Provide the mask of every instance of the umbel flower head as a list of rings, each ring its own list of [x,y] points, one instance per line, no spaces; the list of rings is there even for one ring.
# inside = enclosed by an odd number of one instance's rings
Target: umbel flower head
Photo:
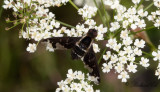
[[[81,71],[74,71],[74,73],[72,69],[69,69],[68,72],[67,77],[66,79],[61,81],[57,83],[59,87],[59,88],[56,89],[56,92],[99,92],[101,91],[97,90],[94,91],[93,86],[92,84],[91,86],[91,82],[93,82],[97,79],[92,76],[88,76],[90,75],[88,73],[87,76]]]

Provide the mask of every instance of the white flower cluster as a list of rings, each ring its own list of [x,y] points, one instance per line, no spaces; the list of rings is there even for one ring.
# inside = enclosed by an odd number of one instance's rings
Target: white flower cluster
[[[5,9],[10,8],[8,9],[13,8],[14,11],[19,11],[16,9],[18,9],[22,8],[23,10],[24,6],[23,7],[24,3],[30,6],[30,4],[33,4],[33,2],[36,2],[40,5],[42,5],[46,7],[57,6],[59,6],[63,4],[65,4],[70,0],[16,0],[16,4],[15,1],[11,0],[4,0],[4,4],[6,5],[3,5],[4,10]],[[34,5],[36,5],[35,3]]]
[[[17,25],[21,23],[23,25],[21,30],[20,33],[19,37],[31,40],[31,39],[36,41],[39,42],[40,40],[52,37],[63,37],[65,34],[65,36],[74,37],[81,37],[85,35],[88,31],[90,28],[94,28],[98,30],[98,36],[95,38],[98,40],[102,40],[104,39],[103,34],[107,32],[107,28],[102,25],[96,26],[95,27],[96,23],[93,19],[89,19],[95,15],[97,11],[97,8],[88,6],[86,5],[81,9],[78,10],[78,11],[81,16],[82,13],[82,17],[86,18],[86,22],[85,20],[84,24],[77,24],[75,28],[67,29],[67,28],[62,26],[60,29],[60,23],[56,20],[55,19],[55,14],[54,14],[51,12],[50,12],[48,7],[55,6],[60,6],[61,4],[65,4],[69,1],[67,0],[55,0],[57,1],[49,0],[19,0],[15,1],[11,0],[5,0],[4,3],[3,8],[6,9],[11,8],[13,9],[16,16],[17,17],[21,19],[19,20],[15,20],[16,25]],[[27,50],[28,51],[31,53],[32,53],[35,51],[38,44],[37,45],[29,43]],[[50,43],[48,43],[46,49],[50,51],[54,51]],[[94,44],[94,48],[95,52],[99,52],[100,49],[97,47],[99,46]],[[26,28],[23,27],[26,25]],[[24,8],[25,6],[25,10]]]
[[[126,9],[126,7],[121,5],[119,2],[119,0],[105,0],[105,4],[110,6],[112,8],[110,9],[115,9],[117,12],[118,13],[114,16],[115,22],[112,22],[111,25],[110,31],[112,32],[120,28],[120,23],[122,26],[122,28],[127,28],[129,27],[133,29],[133,30],[139,27],[140,28],[142,29],[146,27],[146,24],[144,19],[142,18],[145,17],[148,15],[148,12],[143,10],[144,9],[136,10],[136,7],[132,7],[132,5],[130,8]],[[139,3],[140,0],[132,0],[135,4]]]
[[[102,69],[104,73],[109,72],[110,72],[111,69],[115,69],[115,70],[118,74],[119,72],[118,79],[122,79],[122,82],[127,82],[127,80],[129,77],[128,72],[127,74],[127,70],[129,72],[135,73],[137,70],[137,65],[138,63],[144,67],[148,67],[149,65],[149,60],[147,58],[141,57],[141,61],[137,62],[135,62],[137,56],[141,56],[142,54],[142,53],[141,49],[144,48],[145,44],[145,42],[146,41],[137,39],[133,42],[132,38],[128,36],[129,32],[127,29],[123,31],[122,31],[120,35],[122,43],[118,43],[116,39],[109,39],[107,45],[106,43],[106,47],[108,47],[113,50],[113,52],[109,51],[108,50],[104,56],[103,54],[103,59],[109,62],[105,63],[104,62]],[[115,52],[117,53],[114,53]]]
[[[152,0],[154,1],[154,5],[158,8],[160,8],[160,0]]]
[[[159,63],[157,69],[155,73],[156,77],[157,75],[159,80],[160,78],[160,46],[159,44],[158,49],[157,51],[153,51],[152,54],[154,56],[153,60],[155,61],[159,61]]]
[[[61,30],[54,30],[53,31],[54,28],[58,28],[60,27],[60,23],[55,21],[55,16],[51,11],[50,13],[48,7],[55,6],[60,6],[61,4],[65,4],[69,1],[67,0],[55,0],[57,1],[49,0],[15,0],[17,1],[9,0],[5,0],[4,3],[3,8],[6,9],[11,8],[13,9],[16,16],[14,17],[22,18],[18,21],[19,20],[15,20],[17,24],[17,25],[21,23],[23,24],[23,26],[20,33],[20,37],[23,37],[25,39],[32,39],[36,41],[40,41],[41,39],[45,39],[53,36],[58,37],[59,37],[63,36]],[[27,48],[27,52],[28,50],[31,54],[32,53],[36,50],[36,46],[38,45],[28,43],[30,44],[29,45]],[[24,31],[24,25],[26,25],[26,31]]]
[[[82,14],[82,17],[88,19],[86,18],[91,18],[96,15],[97,11],[97,8],[95,7],[90,6],[86,5],[84,7],[79,9],[78,12],[81,16]]]
[[[151,20],[154,24],[154,26],[159,28],[160,26],[160,9],[159,11],[160,5],[160,0],[154,0],[154,5],[159,9],[154,12],[152,12],[150,13],[152,14],[147,17],[150,22]]]
[[[63,82],[63,80],[57,83],[59,87],[59,88],[56,89],[56,92],[100,92],[100,90],[98,90],[94,91],[93,87],[94,86],[89,83],[96,80],[92,75],[92,77],[88,75],[87,76],[86,78],[85,74],[80,71],[77,71],[73,72],[72,69],[69,69],[68,72],[67,77]]]

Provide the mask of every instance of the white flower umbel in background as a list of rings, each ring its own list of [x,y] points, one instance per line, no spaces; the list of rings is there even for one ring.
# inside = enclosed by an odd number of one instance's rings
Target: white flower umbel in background
[[[157,10],[153,12],[150,13],[152,14],[148,16],[148,20],[153,22],[155,27],[159,28],[160,26],[160,9],[159,11],[160,5],[160,0],[153,0],[154,2],[153,1],[154,4],[157,8]]]
[[[130,72],[134,73],[137,72],[137,64],[141,64],[145,68],[149,66],[149,60],[145,58],[142,58],[140,62],[135,62],[135,57],[143,55],[142,54],[142,53],[141,49],[144,48],[145,44],[146,43],[142,40],[137,39],[134,41],[128,36],[129,32],[128,30],[127,32],[127,28],[126,30],[122,31],[120,35],[121,39],[120,39],[122,43],[117,43],[119,42],[115,39],[112,39],[112,38],[108,40],[108,44],[107,42],[106,46],[113,50],[114,52],[109,51],[105,52],[107,53],[103,55],[104,60],[108,61],[108,62],[103,64],[102,70],[104,73],[108,72],[106,73],[110,72],[111,69],[115,69],[115,72],[118,73],[119,73],[118,78],[118,79],[122,79],[122,82],[127,82],[127,80],[129,77],[128,73],[127,72],[127,71]],[[117,53],[113,53],[115,52],[116,52]]]
[[[158,63],[157,69],[155,73],[156,77],[157,75],[159,80],[160,78],[160,46],[159,44],[158,49],[157,51],[153,51],[152,54],[152,55],[154,58],[153,59],[154,61],[158,61],[159,65]]]
[[[83,73],[80,71],[75,71],[74,73],[72,69],[69,69],[68,72],[67,77],[63,82],[63,80],[57,83],[59,87],[59,88],[56,89],[56,92],[100,92],[100,90],[95,90],[93,89],[93,85],[90,83],[93,82],[97,79],[91,77],[94,77],[92,76],[87,75],[87,76]]]
[[[93,7],[86,5],[84,7],[78,10],[78,12],[81,16],[82,14],[82,17],[88,19],[86,18],[91,18],[96,15],[97,11],[97,8],[95,7]]]

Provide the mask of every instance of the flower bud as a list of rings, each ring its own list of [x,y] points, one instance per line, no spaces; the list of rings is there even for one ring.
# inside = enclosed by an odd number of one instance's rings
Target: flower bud
[[[8,18],[5,19],[7,23],[8,22],[11,20]]]
[[[7,27],[4,29],[7,31],[10,29]]]

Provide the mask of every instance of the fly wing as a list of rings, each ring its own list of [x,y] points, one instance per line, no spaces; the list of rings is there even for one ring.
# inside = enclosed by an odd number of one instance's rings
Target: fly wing
[[[86,66],[86,69],[87,67],[89,71],[91,76],[95,76],[94,77],[98,79],[94,82],[97,84],[99,84],[100,80],[100,74],[98,66],[97,61],[95,54],[95,52],[93,50],[93,46],[91,46],[87,53],[85,55],[83,59],[84,62]]]
[[[48,38],[41,41],[43,42],[47,42],[51,43],[53,48],[58,49],[60,48],[58,47],[63,47],[65,50],[65,48],[68,49],[74,48],[73,47],[77,41],[79,41],[81,37],[51,37],[53,38]]]

